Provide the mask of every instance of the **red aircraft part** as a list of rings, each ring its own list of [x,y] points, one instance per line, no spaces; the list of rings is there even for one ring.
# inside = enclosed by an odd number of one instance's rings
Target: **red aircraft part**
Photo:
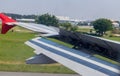
[[[17,21],[7,16],[2,13],[0,13],[0,18],[2,21],[2,27],[1,34],[6,34],[8,30],[9,31],[12,27],[16,26],[14,25],[9,25],[5,23],[11,22],[15,22]]]

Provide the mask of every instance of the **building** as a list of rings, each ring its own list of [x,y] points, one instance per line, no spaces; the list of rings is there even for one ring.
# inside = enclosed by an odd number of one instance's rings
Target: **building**
[[[59,20],[60,23],[63,23],[68,22],[72,24],[73,25],[77,25],[80,20],[76,19],[72,19],[69,17],[60,16],[56,16]]]

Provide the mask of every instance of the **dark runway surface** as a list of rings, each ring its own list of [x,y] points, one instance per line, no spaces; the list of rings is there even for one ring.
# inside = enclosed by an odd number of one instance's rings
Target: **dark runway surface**
[[[19,72],[0,72],[0,76],[79,76],[81,75],[73,74],[53,74],[41,73],[31,73]]]

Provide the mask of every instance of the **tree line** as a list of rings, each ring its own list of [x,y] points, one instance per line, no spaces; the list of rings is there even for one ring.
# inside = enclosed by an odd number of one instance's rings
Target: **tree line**
[[[48,14],[44,14],[37,17],[36,22],[42,24],[48,25],[49,26],[50,25],[58,27],[71,31],[77,31],[78,30],[78,26],[74,26],[70,23],[67,22],[63,23],[59,23],[59,20],[53,15],[51,15],[47,13]],[[111,20],[103,18],[99,18],[101,19],[98,19],[92,22],[91,24],[94,28],[96,32],[97,35],[102,36],[106,33],[106,31],[112,30],[113,29],[113,25],[111,21]]]
[[[15,19],[20,19],[24,18],[29,19],[34,19],[38,16],[34,15],[23,15],[19,14],[7,13],[3,13]]]
[[[24,15],[16,14],[8,13],[4,13],[11,17],[15,19],[20,18],[18,19],[26,18],[31,19],[35,19],[36,23],[41,24],[43,24],[49,26],[53,26],[65,29],[71,31],[77,31],[78,30],[78,26],[73,26],[71,23],[67,22],[63,23],[59,23],[59,21],[56,16],[52,15],[47,13],[42,15]],[[97,35],[102,36],[106,33],[106,31],[112,30],[113,28],[112,22],[108,19],[103,18],[99,18],[101,19],[98,19],[92,22],[91,24],[94,28],[96,32]]]
[[[57,20],[57,17],[53,15],[51,15],[47,13],[48,14],[39,15],[36,19],[36,23],[43,24],[49,26],[53,26],[57,27],[62,28],[69,31],[75,31],[79,28],[77,26],[73,26],[72,24],[68,22],[60,23],[58,18]]]

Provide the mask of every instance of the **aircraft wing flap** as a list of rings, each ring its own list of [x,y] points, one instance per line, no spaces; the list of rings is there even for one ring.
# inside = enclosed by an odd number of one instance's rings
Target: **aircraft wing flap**
[[[60,46],[59,48],[59,44],[53,42],[49,40],[42,38],[37,38],[26,42],[27,46],[28,45],[36,50],[36,54],[42,53],[52,59],[56,61],[57,62],[58,62],[71,69],[79,74],[83,75],[84,76],[109,76],[107,75],[114,76],[118,76],[120,75],[119,70],[118,68],[114,67],[104,64],[104,62],[99,62],[90,58],[93,58],[90,55],[86,54],[82,53],[84,52],[77,51],[73,49],[68,48],[64,46]],[[87,70],[87,74],[86,72]]]
[[[30,23],[26,23],[18,22],[14,22],[12,23],[21,27],[23,27],[30,30],[37,32],[43,33],[43,36],[47,36],[58,35],[59,33],[59,29],[56,28],[56,29],[53,27],[48,26],[40,24]]]

